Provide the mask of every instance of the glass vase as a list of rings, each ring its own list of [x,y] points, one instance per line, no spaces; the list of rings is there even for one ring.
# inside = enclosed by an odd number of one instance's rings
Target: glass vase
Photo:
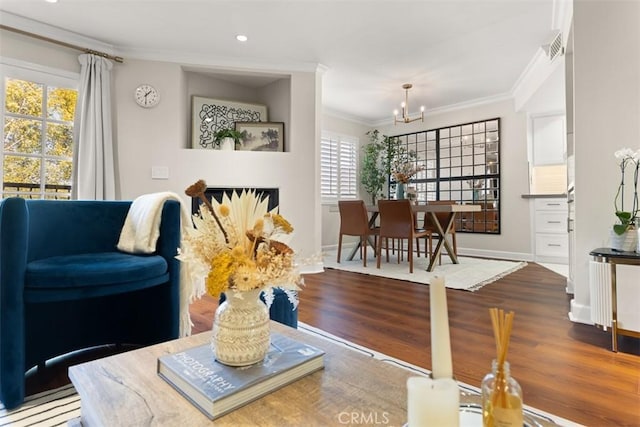
[[[231,366],[246,366],[262,361],[268,352],[270,344],[270,321],[268,308],[259,298],[261,290],[238,292],[231,290],[225,292],[227,299],[216,308],[212,331],[212,347],[216,360],[223,364]]]
[[[486,375],[482,382],[481,389],[482,394],[483,422],[483,427],[523,427],[523,408],[522,389],[518,383],[510,374],[510,367],[509,363],[505,361],[501,369],[499,368],[496,360],[492,361],[492,372]]]
[[[405,184],[400,182],[399,181],[396,185],[396,199],[398,200],[405,199]]]

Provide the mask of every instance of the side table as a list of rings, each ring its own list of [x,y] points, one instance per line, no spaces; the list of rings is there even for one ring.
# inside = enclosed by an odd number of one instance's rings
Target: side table
[[[612,335],[612,351],[617,353],[617,334],[629,336],[640,337],[639,332],[618,328],[617,313],[617,298],[616,267],[617,264],[640,265],[640,253],[628,251],[616,251],[610,248],[598,248],[592,250],[589,254],[593,257],[594,261],[606,263],[610,264],[611,272],[611,307],[612,321],[611,325]]]

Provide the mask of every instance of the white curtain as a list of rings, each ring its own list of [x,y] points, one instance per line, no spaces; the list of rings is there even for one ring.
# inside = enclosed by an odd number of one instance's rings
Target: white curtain
[[[74,129],[74,158],[72,192],[72,199],[109,200],[115,199],[115,174],[112,137],[110,72],[112,65],[110,60],[91,54],[81,54],[78,59],[81,65],[79,96],[76,109]]]

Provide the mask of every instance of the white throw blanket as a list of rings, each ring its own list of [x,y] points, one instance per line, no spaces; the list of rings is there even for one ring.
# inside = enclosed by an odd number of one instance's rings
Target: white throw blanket
[[[190,215],[178,195],[172,192],[160,192],[140,196],[133,201],[126,217],[117,247],[120,251],[136,254],[147,254],[155,252],[156,244],[160,234],[160,226],[162,210],[166,200],[175,200],[181,203],[181,235],[184,236],[192,231],[193,227]],[[182,262],[180,266],[180,337],[191,335],[192,324],[189,312],[189,304],[203,295],[204,289],[192,280],[187,263]]]

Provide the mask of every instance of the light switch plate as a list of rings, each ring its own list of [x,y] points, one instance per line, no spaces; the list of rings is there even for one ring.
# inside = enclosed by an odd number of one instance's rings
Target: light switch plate
[[[169,177],[169,168],[166,166],[152,166],[151,173],[151,178],[154,179],[168,179]]]

